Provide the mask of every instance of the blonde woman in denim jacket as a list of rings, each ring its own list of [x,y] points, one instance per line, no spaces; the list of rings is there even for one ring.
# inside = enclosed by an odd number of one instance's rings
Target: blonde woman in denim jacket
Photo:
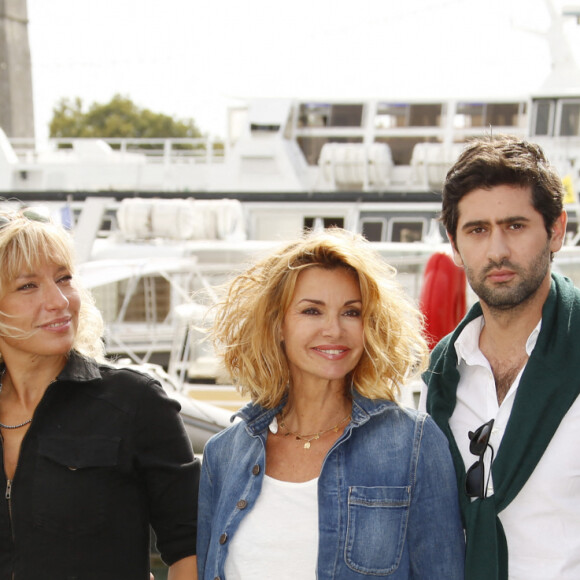
[[[335,228],[303,237],[266,257],[231,282],[216,309],[212,331],[214,341],[233,380],[253,401],[237,414],[241,420],[211,439],[205,448],[200,487],[197,554],[200,580],[358,579],[365,578],[461,580],[463,576],[464,538],[459,514],[455,476],[446,439],[428,416],[400,407],[395,401],[399,386],[424,368],[427,356],[420,315],[394,279],[394,273],[362,238]]]

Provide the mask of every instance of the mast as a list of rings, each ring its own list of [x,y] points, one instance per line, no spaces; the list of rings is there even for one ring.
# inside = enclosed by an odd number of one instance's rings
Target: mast
[[[34,138],[34,124],[31,62],[28,32],[28,21],[26,0],[0,0],[0,127],[8,137],[19,138]]]
[[[551,61],[551,71],[541,87],[540,91],[558,91],[563,89],[580,88],[580,71],[564,32],[564,23],[565,19],[572,16],[577,18],[580,23],[580,6],[568,6],[559,11],[555,6],[553,0],[544,0],[550,15],[550,25],[546,34],[550,49]]]

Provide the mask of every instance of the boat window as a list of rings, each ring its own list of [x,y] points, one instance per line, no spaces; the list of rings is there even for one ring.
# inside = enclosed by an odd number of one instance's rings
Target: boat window
[[[298,128],[335,127],[361,127],[362,123],[363,109],[363,104],[331,104],[309,103],[302,103],[299,108],[298,123]]]
[[[515,103],[468,103],[464,102],[457,105],[453,126],[458,129],[477,127],[518,127],[520,124],[520,117],[525,114],[525,104],[517,102]]]
[[[393,218],[389,222],[389,231],[388,240],[395,242],[412,242],[421,241],[426,227],[426,219]]]
[[[363,108],[363,104],[349,105],[333,105],[330,121],[330,127],[361,127],[362,123]]]
[[[458,103],[457,108],[456,115],[454,119],[454,128],[462,128],[479,127],[484,126],[484,105],[480,103]]]
[[[383,103],[378,105],[377,112],[375,118],[375,129],[390,129],[398,127],[403,127],[407,125],[408,104],[385,104]]]
[[[116,211],[112,210],[107,212],[103,215],[101,223],[98,234],[99,237],[108,237],[109,233],[118,229],[117,222]]]
[[[361,219],[360,224],[360,229],[362,234],[368,241],[375,242],[384,241],[387,228],[387,223],[385,219],[380,219],[375,218],[371,219]]]
[[[441,103],[429,104],[387,103],[379,103],[375,117],[374,123],[375,129],[389,129],[412,126],[421,127],[440,127],[444,107]]]
[[[443,108],[442,104],[415,104],[410,106],[410,111],[409,126],[428,126],[435,127],[441,125],[442,110]]]
[[[561,115],[559,127],[559,136],[580,136],[580,100],[576,101],[568,101],[562,103],[561,111]]]
[[[252,123],[250,126],[252,132],[257,132],[255,131],[264,132],[275,132],[279,131],[281,125],[277,124],[258,124]]]
[[[334,227],[344,228],[344,217],[325,217],[317,216],[315,217],[304,217],[303,226],[303,230],[309,230]]]
[[[533,103],[533,110],[532,133],[533,136],[545,136],[552,135],[553,131],[553,117],[555,108],[553,100],[545,99],[537,100]]]
[[[486,109],[485,124],[493,127],[504,126],[517,127],[519,124],[519,103],[488,103]]]
[[[324,127],[328,126],[328,121],[330,116],[331,104],[318,104],[304,103],[300,105],[298,117],[298,128]]]

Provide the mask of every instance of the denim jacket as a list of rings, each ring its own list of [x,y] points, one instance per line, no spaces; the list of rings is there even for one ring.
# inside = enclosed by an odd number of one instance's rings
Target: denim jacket
[[[347,580],[365,577],[399,579],[463,580],[464,538],[460,519],[455,476],[447,441],[430,417],[383,400],[369,400],[353,392],[352,420],[325,457],[318,482],[319,535],[317,579]],[[230,542],[243,518],[255,503],[260,491],[265,470],[265,443],[269,424],[280,408],[268,410],[250,403],[238,413],[242,420],[213,437],[205,447],[200,486],[197,553],[200,580],[225,579],[224,567]]]

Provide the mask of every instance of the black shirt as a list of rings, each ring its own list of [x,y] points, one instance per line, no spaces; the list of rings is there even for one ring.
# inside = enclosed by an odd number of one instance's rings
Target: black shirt
[[[194,456],[179,414],[179,404],[167,396],[158,382],[143,374],[127,369],[114,369],[72,353],[58,380],[49,387],[37,408],[21,447],[17,469],[10,485],[2,468],[0,483],[6,492],[0,502],[0,579],[28,580],[49,579],[149,580],[149,523],[153,526],[162,558],[169,565],[182,558],[195,554],[199,462]]]

